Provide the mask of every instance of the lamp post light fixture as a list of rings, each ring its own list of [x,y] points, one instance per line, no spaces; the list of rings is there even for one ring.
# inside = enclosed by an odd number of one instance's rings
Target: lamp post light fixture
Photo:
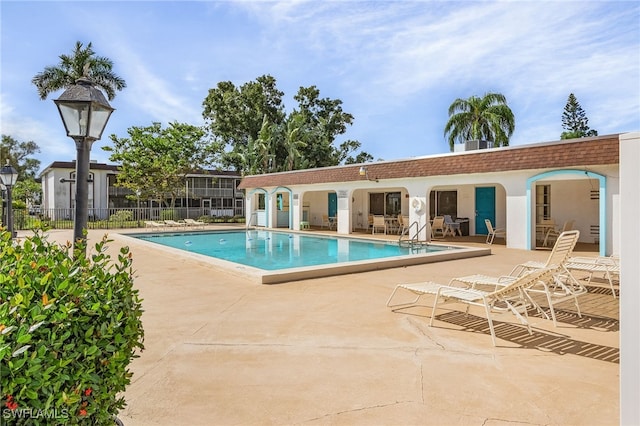
[[[68,136],[75,141],[77,153],[76,168],[76,185],[74,231],[74,249],[79,242],[86,249],[84,233],[88,223],[88,202],[90,151],[94,141],[100,139],[109,118],[114,109],[110,106],[102,92],[94,86],[92,81],[84,76],[77,80],[75,84],[66,89],[54,102],[58,109]]]
[[[368,174],[368,168],[364,166],[361,166],[359,170],[359,175],[366,178],[366,179],[370,181],[379,182],[378,178],[373,178],[375,179],[370,178]]]
[[[9,160],[7,159],[6,165],[0,169],[0,180],[6,188],[7,196],[6,219],[7,229],[10,232],[11,238],[14,238],[15,234],[13,227],[13,219],[12,196],[12,187],[16,184],[18,173],[15,168],[14,168],[9,164]]]

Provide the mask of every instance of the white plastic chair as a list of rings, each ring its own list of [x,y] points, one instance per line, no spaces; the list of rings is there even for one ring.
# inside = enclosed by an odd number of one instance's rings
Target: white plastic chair
[[[485,219],[485,223],[488,231],[488,233],[486,241],[487,244],[492,244],[496,236],[505,238],[506,240],[506,232],[505,230],[501,228],[497,228],[497,229],[493,227],[490,220],[489,219]]]
[[[381,227],[384,231],[385,236],[387,232],[387,223],[384,216],[378,215],[374,215],[373,218],[372,230],[372,234],[376,234],[376,229],[380,229]]]
[[[441,236],[444,237],[446,236],[446,229],[443,216],[436,216],[433,220],[431,227],[432,238],[435,237],[437,232],[440,232]]]
[[[553,239],[557,239],[563,232],[572,231],[575,220],[569,220],[564,222],[562,230],[557,230],[553,228],[549,229],[546,234],[543,242],[543,246],[546,247],[549,242]]]
[[[444,235],[446,236],[447,233],[451,233],[451,236],[455,237],[457,230],[457,233],[461,236],[462,236],[462,232],[460,223],[454,222],[451,216],[452,215],[444,215],[444,219],[445,229]]]

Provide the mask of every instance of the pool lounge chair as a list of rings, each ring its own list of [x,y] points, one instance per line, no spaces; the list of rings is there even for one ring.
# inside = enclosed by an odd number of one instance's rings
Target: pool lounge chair
[[[573,300],[579,318],[581,315],[578,297],[587,292],[586,287],[578,281],[568,269],[568,260],[579,238],[579,231],[569,231],[560,235],[556,242],[552,251],[545,262],[530,261],[515,266],[509,274],[501,277],[495,277],[479,274],[457,277],[452,280],[471,287],[480,286],[506,286],[521,276],[540,269],[550,269],[553,273],[550,280],[538,282],[538,285],[528,288],[526,292],[535,308],[548,319],[553,321],[555,327],[557,323],[554,305],[569,300]],[[549,307],[550,317],[532,297],[536,294],[543,294]]]
[[[588,278],[587,285],[590,285],[594,274],[602,274],[603,278],[607,280],[611,289],[613,297],[616,298],[616,292],[614,286],[614,280],[617,280],[619,285],[620,279],[620,272],[619,257],[615,255],[605,257],[601,256],[597,257],[570,257],[567,262],[566,266],[568,270],[588,273]]]
[[[527,311],[531,304],[531,300],[526,293],[528,289],[549,281],[553,275],[553,271],[549,269],[540,269],[523,275],[508,284],[493,291],[487,291],[476,288],[468,289],[451,286],[440,286],[437,291],[433,307],[429,326],[433,326],[433,323],[438,305],[441,299],[445,302],[463,303],[468,305],[465,312],[468,313],[469,307],[473,305],[484,307],[491,334],[493,345],[497,347],[491,312],[511,312],[527,329],[530,335],[532,334],[531,328],[528,322],[528,315]]]
[[[145,228],[152,228],[161,229],[165,227],[164,223],[162,223],[154,221],[145,221]]]
[[[201,221],[197,221],[193,219],[187,218],[186,218],[183,220],[187,227],[192,227],[199,228],[197,227],[204,228],[206,224],[206,223]]]
[[[186,224],[183,222],[179,222],[172,220],[164,220],[164,222],[167,226],[172,227],[179,228],[186,227]]]

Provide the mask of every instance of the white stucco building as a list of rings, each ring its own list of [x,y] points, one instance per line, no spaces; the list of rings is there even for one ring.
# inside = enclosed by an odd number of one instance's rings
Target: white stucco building
[[[436,215],[449,214],[461,221],[469,235],[487,234],[484,219],[489,219],[495,226],[507,229],[506,245],[511,248],[534,249],[540,236],[540,222],[551,219],[560,228],[565,221],[573,220],[573,228],[580,231],[582,242],[598,243],[602,255],[618,253],[620,245],[620,171],[619,156],[620,134],[588,138],[538,143],[521,146],[477,150],[365,164],[364,174],[360,173],[361,164],[277,173],[244,177],[240,187],[247,191],[247,222],[260,226],[298,230],[302,221],[320,227],[325,215],[337,218],[337,234],[348,234],[368,228],[368,214],[383,214],[388,216],[407,215],[421,233],[426,233],[425,223]]]

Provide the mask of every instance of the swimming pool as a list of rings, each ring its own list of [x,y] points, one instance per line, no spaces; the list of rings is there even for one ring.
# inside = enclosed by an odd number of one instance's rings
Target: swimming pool
[[[216,232],[193,234],[160,234],[136,237],[152,242],[187,251],[217,258],[265,270],[277,270],[367,260],[381,259],[391,257],[456,249],[448,246],[435,246],[431,245],[414,249],[399,246],[397,242],[331,238],[327,237],[257,230]]]
[[[236,230],[231,231],[188,232],[141,234],[130,235],[135,238],[194,256],[198,256],[200,260],[207,258],[213,263],[221,264],[236,270],[260,277],[260,282],[267,284],[306,278],[333,275],[379,269],[438,260],[442,255],[446,259],[471,256],[468,248],[432,244],[421,248],[400,247],[398,242],[318,235],[306,233],[281,232],[266,230]],[[477,255],[489,254],[491,252],[478,253],[476,249],[470,249]]]

